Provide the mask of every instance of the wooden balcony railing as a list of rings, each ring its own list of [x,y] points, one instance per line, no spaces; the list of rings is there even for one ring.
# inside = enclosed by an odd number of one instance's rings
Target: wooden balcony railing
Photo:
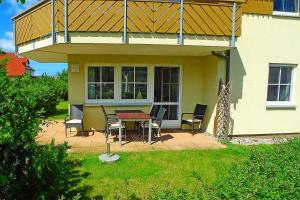
[[[204,0],[184,0],[182,10],[180,0],[166,1],[158,0],[55,0],[46,0],[18,15],[14,18],[15,28],[15,44],[19,45],[51,34],[64,31],[71,32],[117,32],[140,33],[162,33],[179,34],[181,30],[183,34],[219,36],[232,36],[233,0],[225,0],[221,1],[217,0],[212,1]],[[236,11],[235,18],[235,36],[239,36],[241,32],[241,20],[242,10],[238,4]],[[126,9],[123,8],[125,3],[127,4]],[[54,17],[52,23],[52,13],[53,11]],[[65,16],[65,11],[67,11],[67,19]],[[67,1],[67,7],[63,4]],[[54,21],[54,29],[51,28]],[[54,1],[54,7],[51,6]],[[182,22],[182,31],[180,28]],[[67,23],[67,29],[64,28]]]

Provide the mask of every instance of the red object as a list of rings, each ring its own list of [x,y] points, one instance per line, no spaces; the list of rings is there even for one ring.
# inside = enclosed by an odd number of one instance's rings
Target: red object
[[[126,120],[131,119],[129,120],[140,119],[145,120],[150,119],[150,115],[149,114],[145,114],[143,111],[137,110],[119,110],[115,111],[117,118],[118,118],[122,120]]]
[[[33,70],[34,71],[29,65],[29,59],[24,57],[17,56],[16,54],[12,53],[6,53],[2,55],[0,55],[0,59],[8,59],[8,63],[6,65],[7,76],[15,77],[16,76],[22,76],[26,73],[28,73],[32,74]]]

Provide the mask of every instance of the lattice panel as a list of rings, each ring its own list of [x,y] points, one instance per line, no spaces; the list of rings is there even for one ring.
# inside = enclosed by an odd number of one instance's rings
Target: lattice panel
[[[215,135],[220,138],[223,139],[227,139],[228,135],[231,131],[231,126],[230,107],[231,84],[231,81],[226,85],[222,83],[221,82],[220,93],[218,97],[217,107],[215,125]]]
[[[230,36],[232,27],[232,5],[221,5],[199,4],[195,4],[185,3],[184,6],[184,26],[183,24],[184,33],[189,34],[207,35]],[[241,17],[241,10],[242,9],[238,8],[236,14],[236,35],[238,36],[240,35]]]
[[[17,45],[46,35],[50,33],[51,33],[51,6],[52,5],[47,2],[46,3],[39,8],[39,9],[34,12],[28,14],[23,17],[16,20],[16,43]]]
[[[69,8],[68,12],[69,20],[69,31],[93,31],[114,32],[121,32],[123,29],[123,1],[116,1],[88,0],[84,1],[80,0],[73,0],[69,2]]]

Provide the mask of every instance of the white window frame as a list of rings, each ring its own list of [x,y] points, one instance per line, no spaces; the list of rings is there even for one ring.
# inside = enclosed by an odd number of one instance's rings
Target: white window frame
[[[154,81],[154,71],[153,73],[154,68],[153,65],[145,64],[132,64],[123,63],[125,64],[105,63],[106,64],[100,63],[88,63],[86,64],[85,65],[85,74],[84,78],[85,84],[84,88],[85,94],[85,104],[90,105],[100,105],[98,104],[105,105],[127,105],[131,106],[148,105],[152,105],[153,99],[153,95],[152,88]],[[88,99],[88,67],[106,67],[109,66],[114,67],[114,99]],[[147,69],[147,99],[123,99],[121,98],[122,90],[122,67],[128,67],[146,67]]]
[[[100,79],[103,79],[102,78],[102,68],[108,67],[112,67],[114,70],[114,80],[113,84],[115,85],[115,67],[110,65],[105,65],[101,66],[88,66],[87,69],[87,77],[86,81],[87,81],[86,87],[87,95],[87,100],[88,98],[88,84],[100,84],[100,87],[102,87],[101,85],[106,83],[107,84],[112,84],[112,82],[103,82],[102,80],[99,81],[101,82],[89,82],[88,79],[88,68],[91,67],[96,67],[101,68],[100,73]],[[109,101],[114,99],[115,98],[111,99],[105,99],[99,98],[101,99],[88,99],[91,100],[100,100]],[[101,97],[103,95],[102,90],[102,88],[100,93]],[[115,90],[115,86],[114,89]],[[115,91],[113,92],[115,93]]]
[[[273,10],[273,15],[284,16],[299,16],[300,2],[300,0],[296,0],[298,1],[297,11],[295,12],[291,12],[277,11]]]
[[[291,67],[292,69],[291,78],[290,99],[289,101],[267,101],[267,108],[294,108],[296,107],[295,98],[295,73],[297,65],[295,64],[287,64],[271,63],[270,65],[269,63],[268,74],[268,81],[269,79],[269,71],[270,67],[281,67],[279,68],[286,67]],[[268,93],[269,80],[267,83],[267,95]],[[281,79],[281,75],[280,73],[279,82]],[[280,86],[280,81],[279,84]]]
[[[140,65],[122,65],[121,68],[121,88],[120,93],[121,101],[129,101],[133,102],[131,101],[137,102],[135,101],[141,102],[148,101],[149,87],[149,79],[148,81],[149,77],[149,69],[145,64],[144,66]],[[124,82],[122,80],[122,69],[126,67],[130,67],[134,69],[134,80],[133,82],[129,82],[129,83],[134,85],[134,95],[133,93],[134,98],[132,99],[123,99],[122,96],[122,85]],[[135,88],[136,84],[146,84],[147,86],[147,98],[145,99],[136,99],[135,96]],[[136,73],[136,68],[146,68],[147,70],[147,82],[137,82],[136,79],[135,75]]]

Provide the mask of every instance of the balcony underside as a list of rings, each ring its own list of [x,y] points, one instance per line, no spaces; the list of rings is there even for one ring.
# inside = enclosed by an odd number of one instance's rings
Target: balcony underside
[[[104,55],[146,55],[169,56],[203,56],[211,54],[212,51],[222,51],[230,49],[230,47],[203,46],[193,46],[191,45],[187,46],[175,45],[139,44],[132,44],[128,45],[122,44],[57,44],[48,46],[33,50],[27,51],[21,54],[22,55],[30,58],[39,62],[68,62],[68,55],[78,55],[82,54],[95,55],[99,54]]]

